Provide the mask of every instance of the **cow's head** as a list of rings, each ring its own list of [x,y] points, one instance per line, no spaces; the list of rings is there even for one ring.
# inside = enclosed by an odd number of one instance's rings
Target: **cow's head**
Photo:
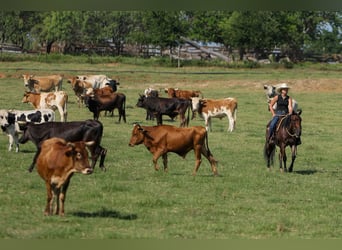
[[[144,102],[146,98],[145,95],[143,95],[139,94],[139,98],[136,105],[138,107],[144,107]]]
[[[266,96],[268,99],[269,102],[276,94],[276,87],[272,85],[264,85],[264,88]]]
[[[25,74],[23,75],[22,76],[24,80],[24,86],[26,87],[30,86],[31,82],[33,79],[34,75]]]
[[[144,139],[146,135],[147,131],[143,129],[143,128],[140,124],[136,123],[133,128],[131,137],[129,142],[129,146],[132,147],[139,144],[143,143]]]
[[[8,116],[9,114],[7,110],[0,110],[0,124],[4,131],[5,129],[5,128],[9,126]]]
[[[75,172],[78,172],[84,174],[91,174],[93,171],[89,163],[88,156],[88,152],[86,148],[87,147],[92,145],[96,142],[92,141],[88,142],[79,141],[81,142],[68,142],[67,145],[67,149],[65,153],[66,157],[72,157],[74,162],[74,168]]]
[[[200,110],[201,105],[203,104],[203,100],[201,98],[197,97],[193,97],[191,98],[192,108],[193,112],[195,112],[199,110]]]

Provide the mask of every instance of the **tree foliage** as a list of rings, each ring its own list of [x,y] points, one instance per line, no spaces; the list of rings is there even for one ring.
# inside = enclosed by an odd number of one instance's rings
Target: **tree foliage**
[[[32,11],[0,11],[0,42],[15,44],[26,50],[34,50],[42,46],[48,54],[54,44],[59,44],[63,49],[60,53],[76,53],[85,48],[91,50],[100,46],[109,48],[113,56],[122,54],[124,46],[129,43],[138,46],[146,46],[151,45],[158,46],[162,52],[166,48],[171,50],[179,45],[181,35],[199,41],[220,43],[232,50],[238,50],[242,59],[247,51],[253,51],[256,57],[264,57],[274,49],[279,48],[293,60],[301,60],[305,52],[316,53],[341,53],[341,27],[342,23],[341,12],[323,11],[50,11],[46,12]]]

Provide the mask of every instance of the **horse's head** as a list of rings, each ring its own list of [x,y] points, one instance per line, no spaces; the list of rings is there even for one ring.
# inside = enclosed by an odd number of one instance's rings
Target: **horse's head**
[[[302,131],[301,122],[302,120],[300,114],[301,116],[302,110],[297,111],[299,112],[293,112],[293,114],[289,116],[290,122],[289,127],[289,131],[297,137],[300,137],[301,135],[301,129]]]

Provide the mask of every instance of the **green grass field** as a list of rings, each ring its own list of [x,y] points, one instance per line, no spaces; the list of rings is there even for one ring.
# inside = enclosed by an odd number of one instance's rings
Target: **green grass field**
[[[45,184],[35,170],[29,174],[27,170],[35,152],[35,146],[30,142],[21,146],[19,153],[7,152],[8,138],[4,135],[0,135],[0,197],[1,203],[0,222],[0,238],[25,239],[174,239],[178,238],[195,239],[321,239],[340,238],[342,234],[341,155],[341,126],[342,118],[340,113],[342,88],[339,66],[299,67],[290,70],[266,68],[253,69],[203,68],[190,67],[178,68],[147,67],[124,64],[99,64],[18,62],[10,63],[0,62],[0,79],[0,109],[31,109],[31,105],[20,103],[25,90],[21,74],[29,72],[37,75],[57,73],[64,74],[65,78],[79,74],[103,73],[120,81],[119,91],[126,94],[127,123],[117,124],[117,110],[114,117],[101,116],[100,120],[104,126],[104,135],[102,145],[108,149],[105,173],[97,167],[94,174],[88,176],[74,175],[67,194],[65,217],[43,215],[46,198]],[[152,162],[152,155],[142,146],[128,147],[133,122],[139,122],[144,125],[155,125],[152,121],[145,121],[145,110],[135,107],[138,96],[147,86],[161,89],[165,87],[175,87],[201,90],[206,98],[236,97],[238,101],[237,126],[233,133],[226,132],[228,124],[226,119],[213,119],[213,132],[209,134],[209,146],[214,156],[219,162],[218,169],[220,177],[213,177],[208,162],[204,159],[196,177],[191,175],[194,165],[194,157],[191,151],[184,160],[175,154],[169,154],[169,173],[155,172]],[[264,131],[266,123],[270,119],[262,84],[274,84],[287,81],[292,87],[289,94],[296,99],[303,110],[302,118],[303,133],[293,173],[279,173],[277,157],[271,172],[267,171],[263,156]],[[68,121],[90,119],[93,115],[85,108],[78,108],[74,94],[65,79],[62,87],[69,93]],[[189,125],[204,125],[203,119],[195,118]],[[179,121],[172,122],[165,116],[165,124],[179,125]]]

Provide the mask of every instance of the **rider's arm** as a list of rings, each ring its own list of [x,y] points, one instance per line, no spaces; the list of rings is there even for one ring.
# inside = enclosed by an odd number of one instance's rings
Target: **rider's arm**
[[[289,114],[292,114],[293,110],[292,105],[292,99],[290,96],[289,100],[288,105]]]
[[[275,116],[275,112],[273,108],[274,104],[276,103],[278,99],[278,95],[274,96],[276,97],[272,97],[274,98],[270,101],[269,106],[269,110],[271,111],[272,115],[272,117]]]

